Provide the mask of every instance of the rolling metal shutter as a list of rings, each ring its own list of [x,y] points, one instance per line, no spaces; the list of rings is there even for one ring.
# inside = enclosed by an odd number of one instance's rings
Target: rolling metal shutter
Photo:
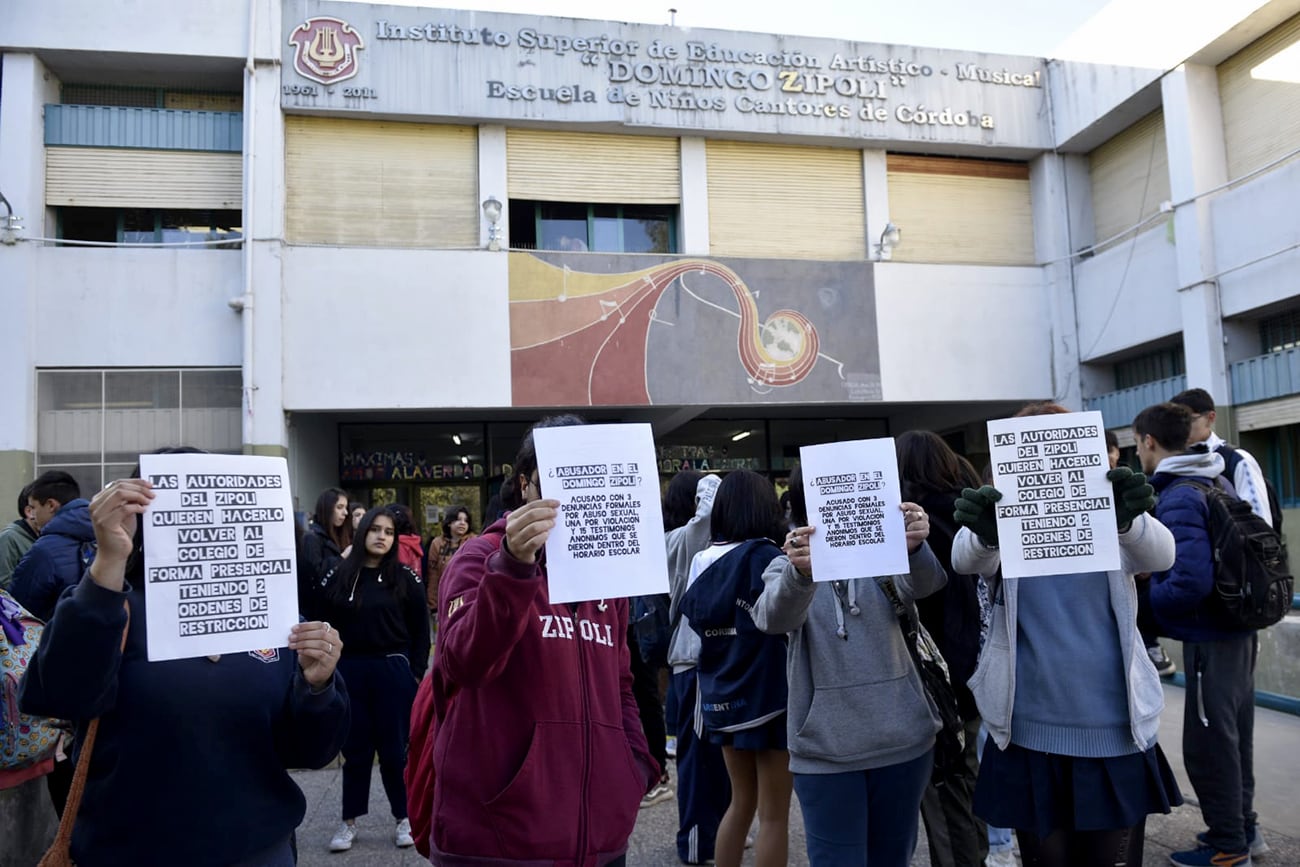
[[[479,245],[478,133],[475,127],[354,120],[335,118],[289,116],[285,118],[286,238],[290,243],[435,248],[474,248]]]
[[[706,146],[711,254],[718,256],[860,260],[865,258],[865,217],[862,155],[860,150],[791,146],[729,141],[709,141]]]
[[[1165,130],[1162,111],[1155,111],[1096,148],[1089,156],[1096,242],[1103,241],[1158,212],[1160,204],[1171,197]]]
[[[1035,265],[1033,222],[1027,166],[1023,164],[956,158],[911,156],[890,154],[887,158],[890,220],[900,228],[901,240],[892,253],[892,259],[899,262],[998,265]]]
[[[1229,178],[1235,179],[1276,159],[1295,149],[1300,141],[1300,82],[1295,81],[1296,55],[1300,48],[1300,16],[1296,16],[1225,61],[1217,68],[1223,119]]]
[[[507,135],[508,195],[513,199],[589,203],[642,204],[678,204],[681,199],[680,146],[677,137],[648,137],[509,129]]]
[[[242,209],[242,154],[115,148],[47,147],[46,152],[46,203],[50,206],[67,206],[117,208]]]

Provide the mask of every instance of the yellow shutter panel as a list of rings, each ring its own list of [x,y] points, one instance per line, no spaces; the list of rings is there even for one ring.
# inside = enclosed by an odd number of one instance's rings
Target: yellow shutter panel
[[[718,256],[860,260],[865,258],[865,220],[862,154],[858,150],[792,146],[710,140],[706,146],[711,254]]]
[[[901,241],[892,251],[892,260],[902,262],[1001,265],[1035,265],[1033,223],[1027,165],[955,158],[890,155],[886,158],[890,219],[900,229]]]
[[[1300,39],[1300,16],[1295,16],[1218,66],[1218,80],[1222,109],[1229,178],[1238,178],[1281,157],[1295,149],[1300,138],[1300,83],[1295,80]]]
[[[1155,111],[1093,150],[1089,157],[1095,228],[1095,241],[1103,241],[1131,227],[1143,219],[1158,212],[1161,203],[1170,199],[1170,185],[1165,131],[1162,111]]]
[[[242,155],[237,153],[215,153],[163,150],[48,147],[46,151],[46,204],[53,206],[201,209],[240,209],[242,205]]]
[[[513,199],[591,203],[652,204],[678,204],[681,198],[680,147],[677,137],[649,137],[510,129],[507,133],[508,196]]]
[[[478,246],[479,222],[477,131],[475,127],[354,120],[337,118],[288,116],[285,120],[286,154],[286,236],[289,243],[436,248],[472,248]]]
[[[164,95],[164,108],[171,109],[239,112],[243,111],[243,98],[241,94],[169,92]]]

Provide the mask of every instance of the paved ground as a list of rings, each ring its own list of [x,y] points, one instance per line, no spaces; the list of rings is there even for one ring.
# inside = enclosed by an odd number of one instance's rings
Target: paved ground
[[[1256,723],[1257,812],[1273,851],[1259,862],[1267,867],[1300,867],[1300,757],[1300,718],[1259,708]],[[369,867],[373,865],[417,865],[425,863],[413,850],[399,851],[392,844],[392,828],[377,771],[374,775],[370,816],[361,819],[361,834],[350,853],[329,854],[326,846],[339,820],[341,771],[334,769],[295,775],[309,798],[308,816],[299,832],[300,862],[305,867]],[[1182,689],[1168,686],[1160,736],[1162,744],[1190,802],[1168,816],[1153,816],[1147,824],[1145,867],[1168,864],[1168,853],[1191,846],[1195,833],[1204,829],[1181,763]],[[676,821],[676,801],[668,801],[641,812],[628,857],[630,867],[674,867],[678,864],[673,843]],[[790,865],[807,865],[797,800],[792,807]],[[912,865],[920,867],[929,863],[923,835]]]

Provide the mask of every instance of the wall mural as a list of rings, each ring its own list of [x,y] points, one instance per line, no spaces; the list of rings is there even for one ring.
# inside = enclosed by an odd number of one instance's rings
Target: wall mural
[[[839,402],[881,400],[872,267],[870,263],[767,259],[718,259],[551,252],[510,254],[510,312],[514,406],[608,406]]]

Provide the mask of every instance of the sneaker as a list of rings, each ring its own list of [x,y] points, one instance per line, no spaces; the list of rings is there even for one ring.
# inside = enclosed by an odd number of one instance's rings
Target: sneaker
[[[666,755],[671,758],[676,758],[677,754],[677,736],[669,736],[666,740]]]
[[[329,851],[334,852],[341,852],[349,850],[352,846],[357,833],[355,823],[342,822],[329,844]]]
[[[400,848],[410,847],[414,845],[409,818],[405,818],[396,823],[395,838],[395,845]]]
[[[1020,867],[1015,855],[1011,849],[1000,851],[990,851],[985,862],[986,867]]]
[[[642,799],[640,805],[641,808],[646,808],[673,798],[674,794],[673,790],[668,783],[661,781],[654,786]]]
[[[1249,851],[1240,853],[1226,853],[1209,846],[1200,846],[1195,849],[1182,852],[1176,852],[1170,855],[1170,862],[1178,867],[1252,867],[1252,861]]]
[[[1147,652],[1156,669],[1157,672],[1160,677],[1172,677],[1177,671],[1176,665],[1167,655],[1164,650],[1160,645],[1147,648]]]
[[[1258,826],[1257,825],[1249,836],[1248,843],[1250,854],[1253,858],[1257,858],[1269,852],[1271,847],[1264,839]],[[1196,835],[1196,840],[1199,846],[1204,846],[1208,845],[1207,838],[1208,832],[1201,832]]]

